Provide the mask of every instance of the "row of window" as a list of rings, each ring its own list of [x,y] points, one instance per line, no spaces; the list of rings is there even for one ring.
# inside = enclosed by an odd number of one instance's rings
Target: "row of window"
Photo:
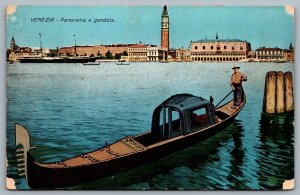
[[[127,60],[132,61],[149,61],[153,62],[165,59],[162,57],[147,57],[149,58],[141,57],[129,57],[129,59]]]
[[[202,58],[198,57],[192,57],[192,61],[237,61],[243,59],[245,59],[245,57],[200,57]]]
[[[258,59],[283,59],[283,57],[258,57]]]
[[[192,55],[205,56],[215,56],[213,55],[220,56],[243,56],[247,54],[243,53],[219,53],[221,54],[217,53],[202,53],[194,52],[196,53],[192,53]]]
[[[135,54],[132,53],[127,54],[130,56],[147,56],[147,53],[133,53]]]
[[[148,54],[151,55],[157,55],[158,53],[158,51],[148,51]]]
[[[147,61],[147,57],[142,57],[144,58],[138,57],[129,57],[129,61]]]
[[[139,49],[135,48],[129,48],[128,51],[135,52],[136,52],[143,51],[141,52],[147,51],[147,48],[137,48]]]
[[[163,53],[161,52],[150,52],[148,53],[130,53],[127,55],[132,56],[163,56]]]
[[[205,50],[206,48],[206,46],[202,46],[202,50]],[[217,46],[216,49],[219,50],[222,48],[219,46]],[[198,50],[198,46],[195,46],[194,49],[197,50]],[[234,50],[236,49],[233,45],[231,49]],[[214,48],[214,46],[211,46],[210,49],[213,50]],[[223,49],[226,50],[227,48],[227,46],[224,46]],[[243,46],[240,46],[240,50],[243,50]]]
[[[284,52],[280,51],[259,51],[258,53],[261,55],[274,55],[281,54]]]
[[[149,56],[148,61],[154,62],[152,61],[158,61],[158,57],[150,57]]]

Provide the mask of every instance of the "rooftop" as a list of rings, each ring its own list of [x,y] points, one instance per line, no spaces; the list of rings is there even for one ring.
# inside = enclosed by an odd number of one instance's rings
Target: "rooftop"
[[[102,45],[76,45],[76,47],[129,47],[137,44],[104,44]],[[64,46],[59,48],[61,49],[65,49],[65,48],[69,49],[70,48],[74,48],[74,44],[73,46]]]
[[[188,110],[200,107],[205,105],[209,103],[208,101],[201,97],[199,97],[189,94],[178,94],[172,96],[166,100],[161,104],[160,103],[160,107],[174,107],[182,111]]]
[[[265,47],[261,47],[255,50],[258,51],[280,51],[284,49],[282,49],[277,47],[273,48],[268,47],[270,48]]]
[[[133,48],[148,48],[149,46],[150,45],[142,44],[135,44],[128,47]]]
[[[162,16],[168,16],[168,12],[167,7],[165,4],[163,8]]]
[[[200,39],[202,40],[194,41],[190,41],[193,43],[200,43],[215,42],[247,42],[239,39]]]

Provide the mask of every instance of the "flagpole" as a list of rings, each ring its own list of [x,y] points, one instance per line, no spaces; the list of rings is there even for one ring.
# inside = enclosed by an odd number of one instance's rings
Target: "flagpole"
[[[75,51],[75,58],[77,56],[76,49],[76,35],[74,33],[73,37],[74,35],[75,43],[74,49]]]
[[[40,43],[40,53],[42,57],[42,46],[41,33],[39,33]]]

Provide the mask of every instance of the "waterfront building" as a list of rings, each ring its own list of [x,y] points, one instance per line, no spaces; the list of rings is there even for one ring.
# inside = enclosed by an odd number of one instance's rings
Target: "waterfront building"
[[[35,51],[31,48],[26,46],[24,47],[19,47],[16,43],[14,37],[12,37],[11,44],[10,43],[11,47],[10,50],[12,51],[10,52],[21,53],[25,53],[23,54],[29,53],[27,54],[31,53],[35,53]]]
[[[12,61],[16,61],[20,58],[32,56],[38,56],[38,53],[32,50],[31,48],[27,47],[17,47],[15,50],[15,52],[11,52],[9,55],[9,59],[7,60]]]
[[[132,62],[146,62],[148,58],[147,56],[148,54],[148,48],[152,47],[150,45],[142,44],[136,44],[129,47],[128,48],[128,60]]]
[[[191,53],[189,49],[179,48],[180,49],[176,49],[176,61],[179,62],[183,61],[186,62],[191,61]]]
[[[169,52],[169,17],[168,12],[166,4],[163,8],[163,11],[161,17],[161,46],[163,49],[167,49]]]
[[[26,56],[34,56],[38,54],[38,53],[31,48],[26,46],[24,47],[20,47],[17,45],[15,40],[14,37],[12,37],[10,46],[10,50],[8,56],[8,60],[11,61],[17,61],[19,57],[20,58]]]
[[[176,49],[171,48],[170,50],[169,48],[168,55],[168,61],[175,61],[176,59]]]
[[[110,52],[114,57],[116,54],[123,55],[128,55],[128,47],[133,45],[135,44],[113,44],[109,45],[97,45],[93,46],[91,45],[87,45],[83,46],[79,45],[76,46],[76,54],[80,56],[106,56],[107,52]],[[61,55],[65,55],[74,56],[75,54],[75,46],[65,46],[67,47],[63,47],[59,48],[59,54]]]
[[[201,62],[223,62],[234,61],[245,60],[248,56],[248,54],[251,49],[251,45],[249,42],[237,39],[218,39],[218,35],[216,35],[216,39],[204,39],[196,41],[191,41],[190,46],[191,55],[191,59],[192,61]]]
[[[293,62],[294,62],[294,50],[284,50],[284,61]]]
[[[260,61],[284,61],[284,50],[280,48],[276,47],[274,48],[260,47],[259,49],[256,49],[256,59]]]
[[[52,57],[57,56],[58,56],[58,47],[57,49],[43,48],[42,47],[42,52],[44,56]]]
[[[284,60],[290,62],[294,62],[294,47],[292,46],[292,42],[289,47],[289,49],[285,49],[284,52]]]
[[[166,48],[156,47],[148,47],[147,50],[147,61],[152,62],[158,62],[165,61],[167,60],[168,52]]]
[[[248,58],[253,59],[257,58],[256,57],[256,52],[252,50],[250,52],[249,50],[248,57]]]
[[[58,56],[58,48],[56,49],[44,48],[40,49],[42,48],[33,47],[35,48],[31,48],[31,52],[35,54],[36,55],[38,55],[44,57],[51,57]]]
[[[13,36],[12,38],[10,48],[9,61],[16,61],[20,58],[29,57],[40,57],[49,56],[53,57],[58,55],[58,47],[57,49],[43,48],[39,47],[34,48],[25,46],[24,47],[20,47],[17,45],[15,40]]]

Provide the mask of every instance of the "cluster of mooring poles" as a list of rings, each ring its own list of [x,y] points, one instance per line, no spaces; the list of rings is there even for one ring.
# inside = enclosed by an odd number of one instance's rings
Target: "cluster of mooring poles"
[[[293,85],[293,77],[292,73],[288,71],[288,72],[283,73],[282,71],[275,72],[277,71],[271,71],[266,74],[265,81],[264,99],[263,104],[263,113],[269,115],[274,115],[291,112],[294,111]]]
[[[260,130],[262,134],[272,132],[273,135],[276,134],[276,140],[280,134],[280,130],[288,131],[292,131],[292,126],[289,127],[289,121],[290,113],[293,114],[294,109],[293,86],[293,77],[292,73],[288,71],[284,73],[281,71],[275,72],[277,71],[271,71],[266,74],[265,81],[265,85],[263,105],[261,119],[260,124],[261,122]],[[291,178],[292,180],[285,181],[283,184],[283,189],[294,189],[294,180],[295,179]],[[286,137],[286,134],[283,135]]]

